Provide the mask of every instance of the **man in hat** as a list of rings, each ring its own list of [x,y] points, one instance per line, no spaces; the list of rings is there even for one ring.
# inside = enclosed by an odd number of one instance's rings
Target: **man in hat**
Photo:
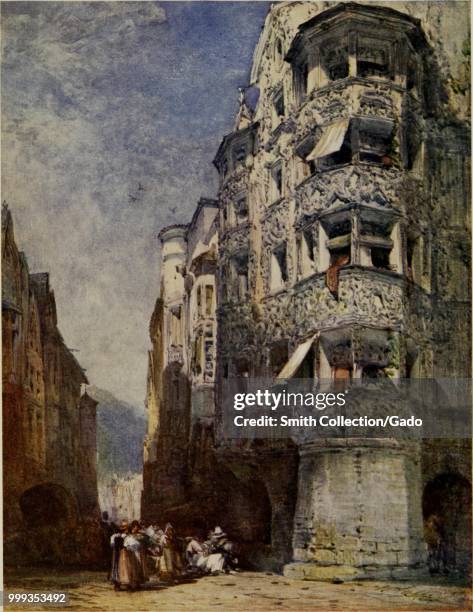
[[[207,554],[202,556],[198,561],[197,566],[199,569],[205,573],[209,573],[213,575],[217,575],[225,570],[226,555],[225,554],[225,547],[228,541],[226,534],[218,525],[209,535],[209,538],[205,544],[205,550]]]
[[[215,528],[211,538],[210,550],[211,556],[215,555],[219,555],[208,562],[212,567],[212,573],[219,573],[222,571],[229,573],[233,571],[238,561],[235,556],[235,548],[233,543],[228,538],[226,533],[222,530],[220,526],[215,527]]]

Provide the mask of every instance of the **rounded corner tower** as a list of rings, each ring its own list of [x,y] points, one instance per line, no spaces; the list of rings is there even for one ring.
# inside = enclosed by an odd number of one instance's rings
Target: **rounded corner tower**
[[[217,398],[227,377],[275,377],[301,345],[315,338],[303,364],[304,376],[342,381],[384,376],[392,379],[470,376],[458,346],[469,346],[469,260],[458,253],[469,245],[469,127],[459,111],[454,118],[447,76],[438,65],[439,38],[426,39],[421,19],[390,7],[406,3],[332,3],[279,3],[271,8],[254,55],[249,91],[256,105],[243,95],[234,131],[224,137],[214,162],[220,174],[219,215]],[[241,481],[257,479],[270,506],[272,551],[290,575],[317,578],[417,566],[425,560],[423,499],[432,457],[442,446],[386,439],[326,440],[321,443],[235,444],[223,438],[218,439],[218,456]],[[223,404],[217,401],[217,418]]]

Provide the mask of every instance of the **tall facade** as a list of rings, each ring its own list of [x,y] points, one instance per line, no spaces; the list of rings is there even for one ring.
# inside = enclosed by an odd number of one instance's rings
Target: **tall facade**
[[[425,561],[424,520],[436,509],[447,521],[459,566],[469,565],[471,479],[469,446],[461,441],[427,441],[422,444],[402,444],[394,440],[333,440],[305,443],[295,440],[230,442],[219,435],[224,380],[233,377],[277,377],[283,368],[298,377],[340,381],[385,377],[396,378],[470,377],[470,187],[469,96],[460,79],[467,61],[468,17],[447,35],[429,12],[437,10],[431,2],[412,8],[406,3],[392,3],[406,12],[374,4],[278,3],[270,10],[255,52],[249,87],[243,92],[233,131],[224,138],[214,161],[220,175],[217,268],[217,345],[213,458],[225,480],[217,513],[230,524],[236,538],[258,548],[265,563],[286,564],[286,573],[319,578],[371,568],[412,567]],[[181,230],[179,263],[173,270],[162,262],[163,287],[185,260],[185,230],[170,229],[171,235]],[[184,428],[188,455],[197,447],[190,433],[192,418],[189,412]],[[155,412],[154,422],[174,406],[166,403]],[[170,461],[164,454],[159,464],[163,472]],[[182,326],[194,326],[187,310]],[[464,65],[457,59],[463,44],[464,48]],[[164,346],[170,337],[162,325]],[[449,519],[446,507],[457,508]],[[177,283],[185,295],[184,278]],[[214,410],[208,395],[208,415]],[[195,393],[191,384],[189,406]]]
[[[213,425],[215,405],[214,396],[216,350],[216,310],[217,214],[217,201],[201,198],[190,225],[169,226],[160,232],[161,252],[161,289],[150,324],[150,334],[152,349],[149,354],[147,405],[148,415],[148,432],[145,443],[142,514],[147,518],[163,520],[163,514],[191,526],[198,518],[198,505],[207,513],[212,506],[211,499],[215,494],[213,478]]]
[[[7,563],[38,561],[43,555],[48,559],[49,531],[64,527],[70,530],[83,520],[99,518],[96,472],[95,412],[97,403],[86,394],[81,395],[81,386],[88,383],[84,371],[64,342],[57,326],[55,301],[47,273],[30,274],[25,255],[18,250],[15,242],[11,212],[5,206],[2,210],[2,286],[3,362],[3,446],[5,559]],[[60,547],[54,553],[56,561],[62,554]]]

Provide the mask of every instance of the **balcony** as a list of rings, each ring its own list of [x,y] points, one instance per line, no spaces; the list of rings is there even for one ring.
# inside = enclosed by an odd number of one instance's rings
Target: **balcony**
[[[300,140],[307,136],[316,125],[322,125],[343,118],[353,116],[366,116],[392,120],[393,121],[401,115],[401,105],[403,97],[404,89],[390,81],[372,81],[368,79],[359,77],[348,77],[329,84],[320,89],[313,90],[302,106],[296,111],[295,123],[298,127],[295,136],[296,141]]]
[[[246,191],[249,178],[249,172],[247,168],[240,166],[236,169],[229,171],[225,178],[220,191],[220,198],[223,202],[226,199],[232,200],[234,195],[235,194]]]
[[[300,337],[318,330],[356,323],[362,325],[397,329],[402,325],[404,318],[404,280],[393,272],[383,272],[356,266],[347,266],[340,269],[338,299],[334,297],[326,285],[325,273],[317,273],[301,281],[291,288],[265,298],[263,318],[266,338],[276,340],[293,336]]]
[[[303,181],[295,188],[296,210],[296,220],[303,215],[311,215],[317,212],[321,212],[329,208],[350,203],[361,203],[390,208],[398,208],[398,188],[401,180],[405,173],[401,170],[393,167],[381,167],[373,164],[357,163],[355,164],[347,164],[315,173]]]
[[[227,229],[223,232],[220,239],[220,249],[228,253],[234,253],[240,251],[248,251],[250,230],[251,226],[249,221],[248,221]]]

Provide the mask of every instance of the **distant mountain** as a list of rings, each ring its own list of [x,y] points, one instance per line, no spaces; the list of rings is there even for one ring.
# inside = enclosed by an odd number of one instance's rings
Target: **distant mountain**
[[[146,419],[135,407],[115,397],[109,392],[94,386],[87,387],[87,393],[99,402],[97,413],[97,425],[98,475],[99,480],[103,480],[114,474],[119,476],[131,473],[142,473],[143,440],[146,430]]]

